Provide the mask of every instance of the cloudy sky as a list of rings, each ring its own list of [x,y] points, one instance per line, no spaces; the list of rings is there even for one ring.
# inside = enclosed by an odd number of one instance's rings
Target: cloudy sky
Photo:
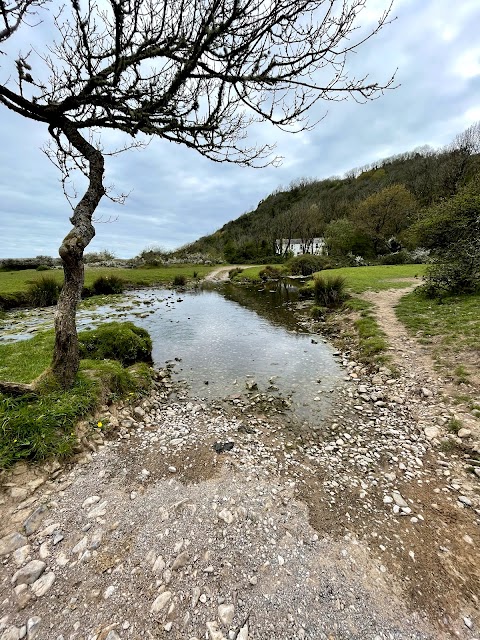
[[[313,131],[296,135],[281,133],[268,125],[256,126],[251,135],[258,143],[276,141],[276,152],[285,158],[279,168],[254,169],[210,162],[191,150],[156,139],[143,151],[131,151],[107,160],[107,183],[113,183],[118,191],[130,193],[125,205],[115,205],[104,198],[98,210],[97,236],[86,251],[109,249],[119,257],[131,257],[151,245],[175,248],[212,232],[228,221],[253,208],[266,195],[300,177],[324,178],[343,174],[350,169],[425,144],[438,147],[450,142],[455,135],[480,119],[480,3],[476,0],[395,0],[393,12],[397,19],[357,52],[351,66],[356,71],[368,72],[373,80],[384,81],[397,69],[397,89],[386,93],[381,99],[362,105],[351,102],[317,104],[311,114],[312,121],[328,113]],[[57,171],[40,150],[48,136],[43,125],[28,121],[0,106],[0,257],[56,255],[61,239],[68,231],[69,207],[63,196]],[[367,0],[368,18],[380,14],[387,0]]]

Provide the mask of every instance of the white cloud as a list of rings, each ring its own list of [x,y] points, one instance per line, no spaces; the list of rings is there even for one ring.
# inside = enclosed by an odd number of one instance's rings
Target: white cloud
[[[312,111],[310,120],[315,121],[328,110],[328,117],[313,131],[291,136],[268,125],[254,125],[247,140],[260,143],[277,143],[276,151],[286,159],[281,167],[256,170],[210,162],[189,149],[155,139],[144,151],[131,151],[106,161],[106,182],[115,184],[117,191],[132,192],[124,208],[103,199],[96,216],[107,220],[112,215],[116,222],[97,225],[97,235],[88,250],[111,249],[120,256],[134,255],[146,246],[155,243],[172,248],[211,232],[254,206],[276,188],[300,177],[325,177],[342,174],[350,168],[425,144],[439,146],[448,143],[455,135],[480,118],[478,103],[480,64],[477,29],[480,19],[480,6],[477,0],[463,0],[452,5],[451,0],[396,0],[393,13],[399,17],[350,59],[350,68],[359,75],[368,71],[371,78],[385,80],[398,67],[397,79],[401,86],[377,101],[363,105],[352,103],[319,103]],[[39,149],[48,136],[44,125],[26,121],[0,106],[0,256],[55,254],[62,238],[68,230],[70,210],[62,195],[58,174]],[[387,3],[382,0],[367,0],[367,11],[360,20],[364,23],[376,19]],[[108,132],[106,145],[119,143],[121,136]]]

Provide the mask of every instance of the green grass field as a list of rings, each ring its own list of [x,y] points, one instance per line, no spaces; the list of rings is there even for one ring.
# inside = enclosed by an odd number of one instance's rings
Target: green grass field
[[[9,396],[0,393],[0,469],[7,468],[20,459],[40,460],[50,456],[66,457],[71,454],[77,441],[75,427],[78,420],[91,416],[97,407],[109,398],[115,399],[128,395],[133,397],[149,388],[151,376],[147,365],[139,363],[130,368],[124,368],[119,362],[111,360],[85,360],[81,360],[80,369],[73,387],[67,390],[60,389],[48,379],[41,383],[37,395]],[[54,335],[53,330],[41,333],[29,340],[8,344],[0,344],[0,379],[15,382],[30,383],[46,370],[52,359]]]
[[[433,355],[440,365],[449,369],[451,373],[455,375],[457,382],[466,381],[475,368],[478,372],[478,355],[480,351],[480,294],[465,296],[452,296],[439,301],[427,298],[416,292],[412,292],[401,299],[396,309],[397,317],[422,344],[431,345]]]
[[[134,285],[145,286],[160,284],[170,284],[176,275],[182,275],[191,280],[196,277],[202,278],[215,268],[210,266],[188,264],[163,267],[130,269],[98,267],[86,268],[85,273],[85,285],[90,286],[98,277],[115,275]],[[59,283],[63,283],[63,271],[56,269],[45,271],[27,270],[6,272],[0,271],[0,295],[11,294],[27,291],[30,284],[46,277],[54,277]]]
[[[361,267],[350,267],[326,270],[317,273],[330,277],[341,276],[346,277],[348,290],[353,293],[361,293],[367,290],[381,290],[393,288],[405,288],[412,284],[411,279],[418,278],[419,285],[426,268],[426,265],[420,264],[409,264],[407,265],[385,265]],[[245,268],[240,274],[235,277],[235,280],[248,280],[257,283],[260,279],[259,273],[265,268],[265,265]],[[271,265],[274,267],[282,269],[282,265]]]
[[[418,278],[418,284],[421,284],[421,279],[426,270],[426,265],[420,264],[408,264],[406,265],[384,265],[360,267],[351,267],[328,270],[318,272],[327,277],[341,276],[345,278],[349,291],[353,293],[361,293],[368,290],[372,290],[376,291],[394,288],[405,288],[412,284],[411,279]]]

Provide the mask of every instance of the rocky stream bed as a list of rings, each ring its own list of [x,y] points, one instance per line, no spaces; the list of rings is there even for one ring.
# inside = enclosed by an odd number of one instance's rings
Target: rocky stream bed
[[[314,379],[318,409],[318,419],[300,420],[275,384],[246,377],[226,397],[196,397],[171,374],[181,363],[157,371],[153,391],[137,405],[105,405],[92,420],[79,425],[79,451],[65,466],[54,460],[34,467],[19,464],[3,477],[0,498],[0,640],[115,640],[165,638],[192,640],[421,640],[480,638],[480,463],[479,420],[448,403],[440,376],[417,364],[417,344],[399,335],[396,378],[387,367],[374,371],[356,361],[354,352],[335,353],[343,379]],[[453,417],[465,425],[455,434],[446,431]]]

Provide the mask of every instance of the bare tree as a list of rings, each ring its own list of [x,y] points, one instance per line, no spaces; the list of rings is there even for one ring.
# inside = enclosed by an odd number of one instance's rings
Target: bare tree
[[[82,255],[95,233],[91,218],[104,194],[104,153],[96,137],[104,129],[120,130],[135,140],[137,135],[156,136],[191,148],[214,161],[259,166],[272,160],[270,146],[249,146],[246,136],[250,124],[265,121],[289,131],[307,129],[306,113],[318,100],[341,100],[351,97],[362,102],[376,97],[386,88],[392,86],[392,78],[382,85],[365,77],[351,77],[347,71],[347,58],[389,21],[390,5],[367,33],[357,22],[368,0],[168,0],[64,0],[49,0],[42,17],[56,35],[42,51],[16,57],[0,88],[0,103],[20,115],[45,124],[53,142],[54,155],[66,182],[73,167],[81,169],[89,181],[85,192],[73,209],[72,228],[59,248],[66,277],[55,317],[56,336],[52,372],[62,385],[71,386],[80,361],[74,316],[84,280]],[[10,7],[10,17],[23,21],[28,1]],[[22,31],[14,21],[5,38]]]

